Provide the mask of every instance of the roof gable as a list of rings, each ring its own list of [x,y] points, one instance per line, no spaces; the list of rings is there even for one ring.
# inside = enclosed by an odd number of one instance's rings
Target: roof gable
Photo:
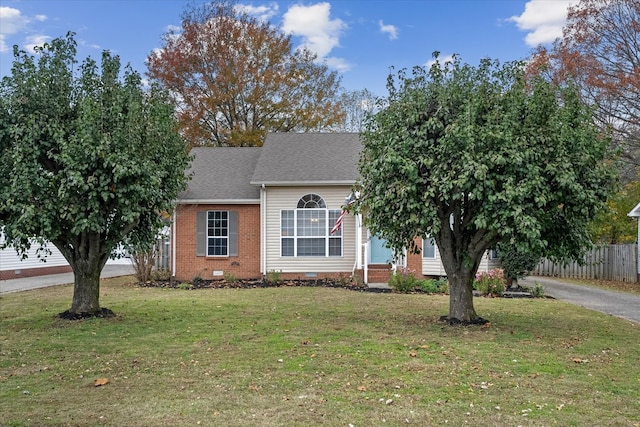
[[[358,161],[362,146],[359,133],[270,133],[266,136],[261,154],[250,182],[254,184],[277,185],[310,185],[314,184],[329,185],[349,185],[355,183],[358,176]]]
[[[640,203],[638,203],[628,214],[629,217],[636,217],[640,218]]]
[[[260,188],[249,183],[261,151],[260,147],[198,147],[190,151],[194,158],[186,174],[192,174],[192,178],[189,182],[187,189],[179,195],[179,200],[184,203],[199,203],[215,201],[219,202],[226,201],[260,201]]]

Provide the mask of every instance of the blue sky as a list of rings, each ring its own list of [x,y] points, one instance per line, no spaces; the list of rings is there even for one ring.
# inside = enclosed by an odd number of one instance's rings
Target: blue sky
[[[550,43],[561,34],[568,5],[575,2],[560,0],[412,0],[385,1],[381,0],[334,0],[324,1],[240,1],[239,5],[249,12],[276,25],[292,36],[295,47],[305,45],[341,75],[343,87],[348,90],[368,89],[378,95],[386,95],[385,84],[391,65],[397,69],[428,64],[433,51],[440,51],[443,58],[457,52],[465,63],[476,64],[484,57],[508,61],[526,58],[536,45]],[[145,60],[150,53],[161,46],[161,36],[171,26],[179,26],[181,14],[188,2],[181,0],[91,0],[0,0],[0,76],[10,74],[13,45],[28,49],[71,31],[77,32],[80,59],[90,56],[99,61],[102,50],[109,50],[120,56],[123,64],[130,63],[134,69],[142,73],[146,71]]]

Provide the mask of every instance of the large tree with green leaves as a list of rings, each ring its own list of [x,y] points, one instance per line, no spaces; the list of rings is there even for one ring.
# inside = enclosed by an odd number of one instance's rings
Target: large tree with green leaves
[[[14,47],[14,61],[10,76],[3,78],[0,89],[0,225],[5,236],[5,242],[23,253],[32,243],[50,241],[57,247],[72,267],[75,279],[73,298],[69,312],[74,315],[94,315],[102,312],[99,302],[99,277],[103,267],[118,243],[125,241],[141,246],[154,240],[164,211],[170,211],[179,191],[185,187],[185,171],[189,158],[184,141],[178,133],[172,106],[166,95],[156,87],[144,88],[139,74],[127,67],[121,76],[119,57],[103,52],[101,66],[89,57],[77,68],[74,34],[70,33],[64,38],[58,38],[36,49],[35,56]]]
[[[304,48],[295,49],[289,36],[272,23],[256,19],[238,8],[235,0],[216,0],[206,3],[188,5],[183,14],[181,28],[169,30],[163,37],[163,46],[148,57],[149,76],[169,90],[175,99],[181,130],[192,146],[261,146],[266,132],[314,131],[330,129],[344,119],[339,97],[340,79],[337,73],[329,70],[326,64],[318,61],[317,55]]]
[[[481,259],[486,250],[501,242],[513,244],[525,252],[541,253],[549,257],[577,258],[591,245],[587,228],[588,222],[603,204],[612,185],[613,171],[605,162],[609,141],[598,132],[588,108],[582,104],[575,88],[570,85],[558,87],[539,77],[527,80],[520,62],[501,64],[484,58],[477,67],[459,63],[458,58],[444,64],[438,62],[436,53],[436,63],[428,69],[415,67],[410,77],[404,70],[389,76],[387,106],[367,120],[363,137],[364,148],[360,160],[361,194],[358,207],[365,212],[371,232],[386,239],[394,249],[413,248],[415,236],[432,236],[437,243],[450,284],[449,321],[454,322],[482,322],[473,306],[472,283]]]

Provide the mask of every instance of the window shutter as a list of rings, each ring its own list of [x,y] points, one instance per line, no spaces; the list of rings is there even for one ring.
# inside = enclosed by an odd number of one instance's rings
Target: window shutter
[[[196,256],[202,257],[206,255],[206,237],[207,215],[206,211],[197,211],[196,244]]]
[[[229,211],[229,245],[228,252],[230,257],[238,257],[238,211]]]

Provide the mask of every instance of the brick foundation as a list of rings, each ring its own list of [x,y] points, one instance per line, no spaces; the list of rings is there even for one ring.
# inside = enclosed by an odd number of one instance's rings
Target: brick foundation
[[[41,276],[43,275],[58,274],[72,272],[71,266],[52,266],[50,267],[44,267],[30,268],[15,270],[6,270],[0,271],[0,280],[8,280],[21,278]]]

